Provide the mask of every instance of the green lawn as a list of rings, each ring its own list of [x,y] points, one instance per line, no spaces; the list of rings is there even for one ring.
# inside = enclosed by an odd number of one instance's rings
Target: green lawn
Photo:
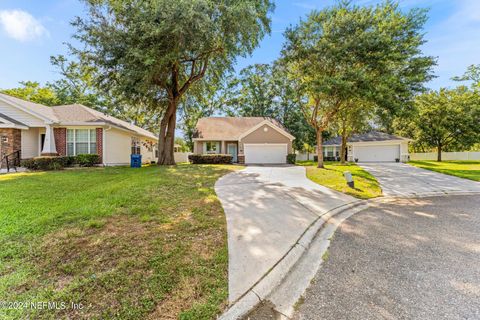
[[[477,181],[480,181],[480,161],[444,161],[440,162],[434,161],[410,161],[409,164],[422,168],[446,174],[460,177]]]
[[[312,161],[298,161],[298,165],[306,166],[307,176],[309,179],[319,184],[327,187],[350,195],[362,199],[367,199],[377,197],[382,195],[382,191],[378,182],[371,174],[355,164],[349,163],[342,165],[338,162],[325,162],[325,169],[320,169],[316,167],[317,163]],[[355,188],[349,188],[343,174],[346,171],[350,171],[355,183]]]
[[[100,168],[0,175],[0,301],[66,302],[68,307],[63,310],[11,310],[0,308],[0,319],[56,319],[63,318],[108,319],[213,319],[227,305],[227,271],[228,259],[224,213],[213,189],[215,181],[221,176],[237,168],[233,166],[179,165],[175,167],[113,168]],[[70,309],[70,301],[82,305],[82,310]]]

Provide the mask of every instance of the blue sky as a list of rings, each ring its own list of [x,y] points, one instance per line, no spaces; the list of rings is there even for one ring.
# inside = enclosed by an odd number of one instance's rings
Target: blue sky
[[[67,52],[64,43],[71,41],[71,35],[76,31],[68,24],[75,16],[84,14],[83,5],[77,0],[0,0],[0,88],[9,88],[17,86],[18,82],[24,80],[38,81],[42,83],[53,80],[58,76],[48,60],[51,55],[63,54]],[[425,27],[427,43],[423,48],[425,54],[438,57],[438,65],[435,70],[436,78],[427,85],[432,89],[457,85],[450,77],[463,74],[469,64],[480,64],[480,0],[403,0],[399,2],[404,10],[414,7],[424,7],[430,9],[428,22]],[[264,39],[251,57],[238,59],[237,70],[253,63],[269,63],[278,57],[283,43],[283,32],[289,25],[297,23],[301,17],[305,17],[312,9],[320,9],[333,3],[335,1],[319,0],[276,0],[276,9],[272,17],[272,33]],[[372,4],[378,2],[374,0],[359,0],[354,2],[358,4]]]

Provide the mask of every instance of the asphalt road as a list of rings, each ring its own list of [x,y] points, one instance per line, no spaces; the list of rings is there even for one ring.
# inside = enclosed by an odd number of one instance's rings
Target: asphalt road
[[[323,264],[304,296],[304,302],[299,307],[294,319],[436,319],[480,319],[480,195],[467,196],[450,196],[415,199],[400,199],[377,205],[353,216],[342,224],[337,231],[330,247],[327,261]],[[273,319],[271,314],[259,312],[257,316],[253,315],[250,319]]]

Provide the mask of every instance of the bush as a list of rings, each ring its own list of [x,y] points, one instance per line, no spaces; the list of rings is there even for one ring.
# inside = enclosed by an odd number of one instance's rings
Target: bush
[[[296,162],[296,154],[288,154],[287,157],[287,163],[290,164],[295,164]]]
[[[189,160],[192,164],[231,164],[233,159],[232,155],[222,154],[193,154],[188,156]]]
[[[82,167],[91,167],[95,165],[100,163],[100,159],[99,155],[95,154],[80,154],[76,156],[76,164],[77,164]]]
[[[31,170],[58,170],[62,169],[67,166],[71,166],[72,160],[73,157],[37,157],[39,158],[26,159],[21,161],[21,166],[25,167]]]
[[[91,167],[100,162],[100,157],[95,154],[83,154],[75,156],[68,156],[46,157],[40,157],[28,159],[21,160],[21,166],[27,168],[31,170],[60,170],[66,167],[71,167],[77,164],[84,167]]]

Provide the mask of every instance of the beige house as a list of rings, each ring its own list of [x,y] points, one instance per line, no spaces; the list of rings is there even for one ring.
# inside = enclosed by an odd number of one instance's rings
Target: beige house
[[[391,162],[400,161],[405,162],[409,160],[408,143],[413,140],[407,138],[376,131],[373,131],[365,133],[352,135],[347,141],[346,156],[346,161],[371,162]],[[324,159],[335,161],[340,159],[341,137],[335,137],[328,140],[323,143],[323,151]]]
[[[234,162],[252,164],[277,164],[286,163],[288,154],[292,153],[292,142],[294,138],[279,122],[271,118],[257,117],[211,117],[199,119],[193,139],[194,143],[194,154],[232,154]]]
[[[20,99],[0,93],[0,159],[7,155],[19,152],[22,159],[44,156],[60,155],[99,154],[103,165],[126,165],[130,163],[130,157],[131,153],[142,154],[142,162],[147,163],[156,160],[156,147],[158,139],[154,134],[139,127],[79,104],[50,107]]]

